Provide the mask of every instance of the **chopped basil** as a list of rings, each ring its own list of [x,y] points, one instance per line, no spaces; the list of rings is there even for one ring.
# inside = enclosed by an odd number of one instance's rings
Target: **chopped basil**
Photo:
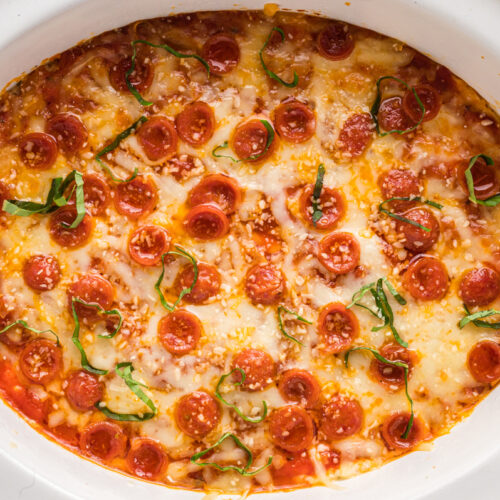
[[[162,306],[170,312],[174,311],[177,306],[185,295],[191,293],[195,286],[198,278],[198,266],[195,258],[179,246],[174,246],[178,250],[177,252],[173,251],[167,252],[162,255],[162,271],[155,285],[155,289],[159,296]],[[175,255],[188,258],[192,262],[194,274],[193,281],[190,287],[185,288],[180,292],[179,296],[172,306],[168,304],[161,290],[161,285],[165,272],[165,264],[164,260],[166,255]]]
[[[147,412],[143,414],[132,414],[116,413],[112,411],[101,401],[95,404],[96,408],[109,418],[120,421],[131,421],[140,422],[152,419],[157,413],[157,409],[154,403],[144,392],[140,387],[149,388],[145,385],[135,380],[131,375],[134,370],[132,363],[128,362],[117,363],[115,370],[116,374],[123,379],[132,392],[145,404],[151,409],[151,412]]]
[[[260,423],[266,418],[268,411],[267,405],[266,401],[262,400],[263,410],[261,417],[249,417],[243,414],[239,408],[235,405],[226,401],[220,393],[220,388],[226,379],[231,376],[234,372],[239,371],[241,375],[241,380],[238,382],[234,382],[234,386],[240,386],[244,383],[246,376],[244,370],[240,368],[234,368],[228,373],[221,376],[216,386],[215,395],[222,403],[231,408],[244,420],[251,423]]]
[[[193,455],[190,459],[191,463],[200,466],[210,466],[215,468],[222,472],[227,471],[233,471],[237,472],[243,476],[253,476],[270,466],[272,462],[273,457],[269,456],[267,463],[263,466],[250,472],[249,470],[253,462],[253,454],[249,448],[243,444],[237,436],[230,432],[225,432],[215,444],[208,448]],[[231,438],[237,446],[245,452],[247,456],[247,463],[243,468],[232,465],[222,466],[214,462],[198,462],[197,460],[209,453],[228,438]]]
[[[494,165],[494,162],[492,158],[484,154],[479,154],[471,158],[468,167],[465,172],[465,176],[468,189],[469,193],[469,200],[476,204],[480,204],[485,206],[492,207],[497,206],[500,202],[500,193],[492,196],[484,200],[480,200],[476,198],[475,192],[473,178],[471,170],[473,166],[480,157],[489,165]]]
[[[500,315],[500,310],[490,309],[471,313],[467,306],[463,304],[466,314],[459,323],[460,330],[468,324],[472,322],[476,327],[487,328],[496,330],[500,329],[500,321],[496,322],[481,321],[482,318],[484,318],[496,315]]]
[[[285,39],[285,35],[282,29],[278,27],[273,27],[270,32],[264,44],[259,52],[259,57],[263,68],[269,77],[277,81],[286,87],[292,88],[298,85],[299,78],[296,72],[294,70],[293,81],[291,82],[286,82],[278,76],[272,71],[268,69],[263,57],[263,52],[266,48],[269,42],[274,31],[278,32],[280,34],[282,43]]]
[[[27,322],[23,320],[17,320],[12,323],[6,326],[0,331],[0,335],[4,333],[15,326],[21,326],[25,329],[39,335],[46,333],[50,333],[55,336],[57,345],[60,346],[60,341],[58,336],[55,332],[50,329],[43,330],[39,330],[28,326]]]
[[[323,183],[325,172],[325,168],[323,164],[320,164],[318,167],[316,180],[312,196],[312,205],[313,211],[312,218],[314,226],[316,227],[316,223],[320,220],[323,214],[320,204],[320,200],[321,194],[323,187]]]
[[[411,429],[413,425],[414,418],[413,401],[409,394],[408,387],[408,382],[409,368],[408,364],[403,362],[397,361],[391,361],[382,356],[379,352],[374,349],[367,347],[360,347],[362,346],[352,348],[347,351],[344,356],[344,362],[347,369],[348,365],[348,361],[349,357],[352,352],[362,350],[369,351],[379,361],[386,364],[403,368],[404,370],[405,391],[408,402],[409,400],[410,406],[411,416],[406,427],[405,431],[402,436],[403,440],[407,438]]]
[[[215,147],[212,151],[212,155],[216,158],[227,158],[236,163],[247,161],[253,161],[258,159],[265,155],[269,149],[274,139],[275,135],[274,130],[272,126],[267,120],[262,119],[258,121],[260,121],[265,127],[268,133],[266,145],[263,151],[257,155],[253,155],[243,159],[236,159],[229,155],[223,155],[216,153],[220,149],[225,149],[229,147],[228,141],[226,141],[222,144]]]
[[[278,323],[280,331],[282,332],[284,336],[302,346],[304,346],[304,344],[294,337],[287,333],[284,327],[282,318],[281,313],[285,312],[294,316],[297,320],[310,325],[312,322],[304,318],[295,312],[288,309],[280,304],[277,309]]]
[[[101,158],[118,147],[121,142],[129,136],[133,132],[142,124],[148,120],[145,116],[142,116],[137,120],[129,127],[116,136],[116,138],[107,146],[97,153],[95,159],[99,164],[105,171],[114,182],[128,182],[134,179],[138,174],[138,170],[139,169],[135,168],[133,173],[130,177],[126,179],[122,179],[115,177],[111,170],[104,162]]]
[[[377,91],[375,100],[371,108],[370,113],[375,124],[376,130],[380,136],[384,136],[395,133],[400,135],[408,133],[415,130],[422,122],[425,115],[425,108],[421,100],[413,87],[410,87],[407,83],[400,79],[393,76],[383,76],[377,80],[376,85]],[[407,89],[412,91],[419,107],[422,112],[420,120],[411,128],[404,130],[395,129],[381,133],[378,120],[378,114],[381,103],[381,95],[380,86],[381,82],[388,79],[391,79],[397,81]]]

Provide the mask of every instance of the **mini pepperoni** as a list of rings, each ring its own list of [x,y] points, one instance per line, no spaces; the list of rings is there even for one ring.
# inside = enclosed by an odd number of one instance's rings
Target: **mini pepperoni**
[[[306,222],[311,226],[321,230],[326,230],[334,228],[345,213],[345,204],[341,194],[337,189],[325,188],[322,189],[318,205],[322,212],[322,216],[317,221],[315,226],[312,217],[314,211],[313,204],[313,199],[314,185],[307,185],[304,189],[300,198],[300,204],[302,215]]]
[[[175,123],[180,138],[184,141],[195,147],[199,147],[209,141],[214,132],[216,123],[214,113],[211,107],[203,101],[197,101],[187,105],[181,113],[177,115]]]
[[[295,100],[290,100],[280,104],[274,111],[274,123],[277,133],[284,139],[293,143],[301,143],[307,141],[314,135],[316,127],[316,121],[314,113],[307,105]]]
[[[306,453],[304,452],[287,457],[284,464],[277,468],[273,466],[271,469],[271,473],[273,478],[273,484],[276,486],[286,486],[298,484],[304,476],[313,476],[315,473],[315,468],[313,463]]]
[[[188,213],[184,221],[186,230],[191,237],[203,240],[211,240],[218,239],[226,235],[229,229],[229,220],[223,211],[215,205],[211,203],[205,203],[193,207]]]
[[[190,192],[188,198],[188,202],[191,207],[202,204],[211,203],[215,203],[224,213],[229,214],[233,213],[239,205],[241,201],[241,191],[237,181],[230,177],[222,174],[211,174],[202,179]]]
[[[486,306],[495,300],[500,294],[500,276],[495,270],[489,267],[482,267],[468,271],[463,277],[460,283],[459,290],[460,297],[467,306]]]
[[[171,237],[168,231],[161,226],[153,225],[143,225],[136,229],[132,234],[129,240],[128,246],[128,250],[131,258],[140,265],[149,266],[153,266],[160,263],[164,253],[168,252],[171,241]]]
[[[38,384],[46,384],[54,380],[58,375],[62,367],[62,356],[60,348],[54,342],[44,339],[39,338],[30,342],[25,346],[20,355],[19,362],[21,370],[26,377],[31,381]]]
[[[392,169],[391,170],[381,175],[378,182],[384,199],[387,200],[394,197],[417,197],[420,193],[420,182],[417,176],[410,170]],[[404,210],[411,207],[414,203],[410,201],[396,200],[391,201],[391,207],[396,210]]]
[[[83,184],[85,207],[87,212],[93,216],[98,216],[103,215],[110,202],[110,189],[105,179],[101,175],[94,173],[85,173],[83,176]]]
[[[287,401],[296,402],[307,408],[311,408],[315,406],[319,399],[321,390],[317,379],[309,371],[300,369],[291,369],[284,372],[281,377],[278,386],[281,396]]]
[[[318,34],[317,41],[317,48],[320,55],[325,58],[335,61],[346,59],[352,52],[354,48],[354,41],[348,26],[346,24],[338,22],[332,22]]]
[[[490,165],[482,158],[478,158],[471,169],[474,189],[474,193],[477,199],[484,200],[499,193],[500,189],[500,184],[497,177],[495,165]],[[465,173],[470,163],[465,161],[460,163],[457,174],[460,184],[467,195],[469,191],[466,180]]]
[[[114,423],[105,422],[100,422],[92,423],[86,426],[83,431],[80,438],[80,449],[84,454],[101,460],[104,462],[109,462],[116,458],[124,455],[127,442],[127,438],[120,426]]]
[[[397,412],[387,417],[383,423],[381,431],[382,437],[388,448],[393,450],[396,449],[403,450],[412,448],[415,446],[425,438],[425,430],[422,421],[417,417],[414,418],[412,427],[407,437],[405,439],[403,436],[407,428],[411,415],[405,412]]]
[[[46,132],[56,139],[59,147],[61,149],[67,154],[71,155],[77,153],[86,143],[88,136],[87,130],[80,118],[75,115],[68,113],[62,113],[55,116],[49,120],[46,126]]]
[[[216,400],[210,395],[202,391],[196,391],[185,395],[178,401],[175,410],[175,419],[178,426],[186,435],[196,439],[202,438],[212,431],[218,425],[220,418],[220,409]]]
[[[500,379],[500,346],[497,342],[490,340],[484,340],[474,345],[472,349],[469,352],[467,360],[467,365],[470,372],[476,381],[485,384],[494,383]]]
[[[128,77],[131,86],[140,93],[142,93],[150,87],[153,81],[154,76],[154,72],[150,64],[145,62],[142,58],[136,58],[134,71]],[[128,56],[123,58],[111,68],[109,75],[110,82],[114,89],[120,92],[129,92],[129,91],[126,81],[126,74],[130,69],[132,64],[131,57]]]
[[[199,319],[193,314],[188,311],[180,309],[165,316],[158,322],[158,335],[162,344],[171,354],[182,355],[187,353],[195,348],[200,338],[202,331],[202,325]]]
[[[421,256],[411,261],[403,277],[403,285],[415,299],[424,301],[435,300],[440,300],[445,296],[448,289],[449,281],[447,270],[445,266],[439,259],[428,256]]]
[[[56,258],[51,255],[33,255],[25,261],[23,268],[23,275],[25,283],[31,288],[37,291],[47,291],[51,290],[56,286],[60,279],[61,275],[59,264]]]
[[[231,72],[238,64],[240,57],[240,51],[239,46],[235,39],[228,35],[220,33],[209,38],[205,43],[202,49],[202,57],[209,65],[211,72],[217,75],[222,75]]]
[[[272,383],[276,375],[276,366],[271,356],[266,352],[256,349],[248,348],[239,352],[233,359],[232,368],[239,368],[243,370],[245,374],[245,379],[241,387],[248,391],[255,391],[263,389]],[[237,382],[241,381],[241,375],[238,371],[233,374],[233,379]]]
[[[324,237],[320,242],[318,257],[319,260],[324,267],[335,274],[345,274],[353,270],[359,265],[360,255],[360,246],[358,241],[351,233],[341,232],[334,232]]]
[[[172,121],[163,116],[153,116],[138,129],[137,138],[140,144],[149,160],[154,161],[165,160],[173,156],[177,150],[178,139],[176,129]]]
[[[438,240],[440,233],[440,226],[438,220],[430,210],[423,208],[413,208],[403,213],[404,218],[419,224],[424,227],[430,229],[430,232],[407,222],[399,221],[396,222],[396,231],[404,236],[403,244],[406,249],[416,252],[424,252],[430,249]]]
[[[318,321],[318,331],[321,341],[321,346],[324,351],[331,353],[338,353],[348,348],[359,333],[359,323],[355,314],[340,303],[332,303],[327,305],[321,310]]]
[[[57,158],[58,149],[56,140],[49,134],[38,132],[26,134],[20,141],[18,149],[22,160],[27,167],[37,169],[48,169],[54,164]]]
[[[324,403],[321,414],[320,425],[320,430],[329,440],[340,440],[355,434],[360,431],[363,423],[363,411],[358,401],[341,394],[336,394]]]
[[[396,96],[382,100],[380,105],[377,118],[378,119],[379,127],[383,130],[387,132],[394,130],[399,130],[404,131],[410,129],[413,125],[413,124],[404,111],[402,107],[402,97],[397,96]]]
[[[245,290],[247,295],[253,303],[268,305],[276,304],[281,298],[285,291],[285,280],[281,271],[271,264],[261,264],[253,267],[247,272],[245,284]]]
[[[126,459],[127,467],[131,473],[138,477],[149,480],[155,480],[160,478],[164,473],[168,464],[168,459],[167,454],[162,445],[156,441],[148,438],[135,438],[131,443],[130,448],[127,454]]]
[[[320,459],[323,466],[326,470],[331,470],[338,469],[341,463],[342,455],[339,450],[326,448],[327,449],[320,449]]]
[[[352,115],[345,121],[338,137],[338,146],[342,152],[353,158],[360,156],[368,146],[373,136],[374,125],[370,114],[366,113]]]
[[[114,298],[115,293],[113,285],[106,279],[98,274],[94,273],[90,273],[84,275],[70,285],[67,292],[68,298],[68,302],[70,313],[72,310],[72,298],[78,298],[89,304],[99,305],[102,309],[107,310],[111,308]],[[99,315],[96,309],[77,302],[75,302],[75,309],[79,318],[85,318],[89,320],[95,320],[99,319]]]
[[[153,180],[149,178],[140,175],[128,182],[121,183],[117,186],[114,200],[116,209],[119,213],[133,220],[137,219],[153,211],[158,201],[157,188]]]
[[[418,84],[414,88],[425,109],[424,117],[422,121],[428,121],[433,119],[439,112],[441,105],[441,100],[437,91],[430,84]],[[418,123],[422,117],[422,111],[418,104],[412,89],[407,90],[403,98],[403,108],[408,117],[415,123]]]
[[[221,283],[221,277],[216,267],[212,265],[203,263],[198,263],[198,278],[192,291],[184,296],[183,299],[188,302],[194,304],[201,304],[216,296],[219,292]],[[180,294],[182,290],[191,286],[194,280],[194,269],[192,265],[187,265],[182,269],[177,278],[175,284],[176,293]]]
[[[310,445],[314,437],[314,425],[312,419],[304,408],[296,406],[284,406],[272,412],[269,418],[269,431],[271,439],[275,445],[285,450],[293,453],[307,449]]]
[[[237,126],[233,134],[231,144],[232,148],[235,152],[239,159],[251,162],[257,162],[262,161],[270,156],[274,150],[275,138],[266,151],[267,143],[269,139],[269,133],[265,125],[258,119],[253,119]]]
[[[405,372],[404,368],[381,362],[374,358],[371,362],[370,367],[370,371],[375,380],[391,391],[396,391],[405,386]],[[408,366],[408,379],[412,375],[415,356],[412,352],[396,343],[388,343],[381,347],[379,351],[381,355],[389,361],[406,363]]]
[[[68,205],[57,210],[50,216],[49,229],[50,236],[55,242],[61,246],[69,248],[74,248],[85,244],[91,235],[93,225],[90,216],[86,213],[83,219],[77,227],[73,228],[67,227],[72,224],[77,216],[75,205]]]
[[[70,404],[76,411],[85,412],[94,409],[94,405],[102,399],[104,388],[103,383],[101,383],[96,375],[87,372],[83,370],[79,370],[70,374],[67,378],[65,391],[66,397]]]

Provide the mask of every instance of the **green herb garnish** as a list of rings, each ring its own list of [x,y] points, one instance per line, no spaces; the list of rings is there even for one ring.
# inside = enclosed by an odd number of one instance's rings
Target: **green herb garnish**
[[[402,438],[405,439],[407,438],[411,429],[413,425],[414,418],[413,401],[409,394],[408,389],[408,382],[409,368],[408,364],[403,362],[397,361],[391,361],[382,356],[379,352],[374,349],[367,347],[355,347],[350,349],[345,353],[344,358],[344,362],[347,369],[348,367],[348,361],[349,357],[352,352],[362,350],[369,351],[379,361],[386,364],[403,368],[404,372],[405,390],[406,396],[410,404],[410,409],[411,415],[404,433],[403,432]]]
[[[280,304],[277,309],[278,322],[279,328],[283,335],[293,341],[302,346],[305,345],[300,341],[286,332],[283,323],[282,317],[281,315],[283,311],[294,316],[297,320],[310,325],[312,322],[304,318],[295,312],[288,309]]]
[[[421,100],[415,91],[414,87],[410,87],[407,83],[402,80],[392,76],[383,76],[377,80],[376,85],[377,91],[375,100],[371,108],[370,113],[375,124],[377,133],[381,136],[385,136],[394,133],[396,133],[400,135],[408,133],[415,130],[422,122],[425,115],[425,108]],[[396,129],[381,133],[378,120],[378,114],[381,103],[381,95],[380,86],[381,82],[388,79],[391,79],[397,81],[407,89],[412,91],[414,95],[418,105],[422,112],[421,118],[419,120],[413,127],[405,130],[400,130]]]
[[[291,88],[297,86],[299,79],[298,75],[294,70],[293,81],[291,82],[286,82],[278,76],[272,71],[268,69],[263,57],[263,53],[267,46],[269,42],[274,31],[278,32],[280,34],[282,43],[285,39],[285,35],[282,29],[278,27],[273,27],[270,32],[264,44],[259,52],[259,57],[263,68],[269,77],[277,81],[286,87]]]
[[[316,180],[312,196],[312,206],[313,210],[312,219],[314,225],[316,228],[316,224],[323,215],[322,210],[320,206],[320,200],[321,194],[323,187],[323,183],[325,172],[325,168],[323,164],[320,164],[318,167]]]
[[[155,285],[155,289],[159,296],[162,306],[170,312],[174,311],[177,306],[185,295],[191,293],[195,286],[198,278],[198,266],[195,258],[182,248],[178,246],[174,246],[178,250],[177,252],[173,251],[167,252],[162,255],[162,271]],[[165,272],[165,265],[164,260],[166,255],[174,255],[188,258],[192,262],[194,274],[193,281],[190,287],[185,288],[180,292],[179,296],[172,306],[168,304],[161,290],[161,285]]]
[[[28,326],[27,322],[23,320],[17,320],[12,323],[8,325],[1,330],[0,331],[0,335],[4,333],[15,326],[20,326],[27,330],[39,335],[46,333],[50,333],[55,336],[57,345],[60,346],[60,341],[58,336],[55,332],[50,329],[43,330],[39,330]]]
[[[208,448],[202,451],[197,453],[190,458],[191,463],[200,466],[210,466],[215,468],[222,472],[227,471],[233,471],[237,472],[243,476],[253,476],[270,466],[272,462],[273,457],[269,456],[267,463],[263,466],[252,471],[247,470],[251,467],[253,460],[253,454],[249,448],[243,444],[237,436],[232,433],[228,432],[223,434],[215,444]],[[209,453],[228,438],[231,438],[237,446],[245,452],[248,458],[246,465],[242,468],[232,465],[226,466],[222,466],[214,462],[198,462],[197,460]]]
[[[140,387],[148,388],[146,385],[139,382],[132,378],[132,373],[134,370],[132,363],[128,362],[117,363],[115,370],[116,374],[123,379],[132,392],[144,403],[151,409],[151,411],[143,414],[130,414],[116,413],[108,409],[106,405],[102,401],[95,404],[95,407],[101,411],[106,416],[111,419],[121,421],[129,421],[140,422],[152,419],[157,413],[157,408],[153,402],[144,392]]]
[[[129,127],[116,136],[116,138],[107,146],[97,153],[95,159],[110,177],[114,182],[128,182],[134,179],[138,174],[138,170],[139,169],[135,168],[133,173],[130,177],[126,179],[122,179],[115,177],[111,170],[104,162],[101,158],[105,155],[117,148],[121,142],[129,136],[133,132],[142,124],[148,120],[145,116],[142,116],[137,120]]]
[[[262,400],[263,410],[261,417],[249,417],[243,414],[239,408],[235,405],[226,401],[220,393],[220,388],[226,379],[231,376],[234,372],[239,371],[241,375],[241,380],[238,382],[233,382],[235,386],[240,386],[244,383],[246,376],[244,370],[240,368],[234,368],[228,373],[221,376],[216,386],[215,395],[222,403],[231,408],[244,420],[251,423],[260,423],[267,417],[268,409],[266,401]]]
[[[500,202],[500,194],[493,195],[485,200],[480,200],[476,198],[475,192],[473,178],[471,170],[473,166],[480,157],[489,165],[494,165],[494,162],[492,158],[484,154],[479,154],[471,158],[468,167],[465,172],[465,176],[468,189],[469,193],[469,200],[476,204],[480,204],[485,206],[492,207],[497,206]]]
[[[393,201],[413,201],[422,202],[428,205],[438,209],[442,209],[443,205],[433,201],[429,200],[424,200],[419,196],[414,197],[393,197],[386,200],[379,204],[378,208],[380,212],[385,214],[399,221],[407,223],[419,228],[427,232],[431,232],[431,229],[416,222],[395,213],[389,211],[383,206]]]
[[[476,327],[487,328],[496,330],[500,329],[500,322],[495,322],[481,321],[482,318],[484,318],[496,315],[500,315],[500,310],[491,309],[487,310],[479,311],[475,313],[471,313],[467,306],[463,304],[466,314],[461,320],[458,325],[460,329],[464,328],[468,324],[472,322]]]

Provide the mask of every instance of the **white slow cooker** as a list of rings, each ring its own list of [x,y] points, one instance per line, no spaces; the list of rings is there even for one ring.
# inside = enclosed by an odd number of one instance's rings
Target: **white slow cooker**
[[[321,14],[375,30],[403,41],[447,66],[475,88],[496,110],[500,111],[500,0],[306,0],[282,0],[277,3],[283,8]],[[451,433],[436,440],[429,451],[414,452],[381,468],[338,484],[336,489],[319,488],[266,494],[265,500],[295,500],[304,498],[350,500],[466,500],[476,497],[482,500],[498,500],[500,495],[497,476],[500,463],[500,390],[496,390],[477,407],[471,416],[454,428]],[[124,25],[136,20],[189,11],[243,8],[259,9],[265,5],[265,0],[211,0],[42,0],[0,0],[0,87],[48,57],[106,30]],[[42,500],[95,499],[115,500],[202,499],[202,494],[154,485],[113,472],[78,457],[40,435],[4,404],[0,402],[0,499]]]

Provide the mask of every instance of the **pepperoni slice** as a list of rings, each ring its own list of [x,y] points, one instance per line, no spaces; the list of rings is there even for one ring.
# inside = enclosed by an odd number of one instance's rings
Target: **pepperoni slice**
[[[312,419],[304,408],[296,406],[284,406],[272,412],[269,418],[269,431],[271,439],[275,445],[287,451],[294,453],[307,449],[312,442],[314,435],[314,425]]]
[[[300,198],[300,204],[302,215],[306,222],[311,226],[321,230],[326,230],[334,228],[345,213],[345,204],[341,194],[337,189],[325,188],[322,189],[319,201],[319,206],[322,212],[322,215],[314,227],[312,216],[314,212],[313,203],[313,199],[314,185],[307,185],[304,189]]]
[[[294,99],[281,103],[274,111],[274,123],[277,133],[284,139],[293,143],[301,143],[307,141],[314,135],[316,127],[316,121],[314,113],[308,106]]]
[[[468,354],[467,363],[468,369],[475,380],[481,383],[486,384],[494,383],[500,379],[500,347],[498,343],[491,340],[484,340],[474,345]]]
[[[338,353],[348,348],[359,334],[359,323],[355,314],[340,303],[332,303],[325,306],[321,311],[318,321],[318,332],[321,339],[321,348],[325,351],[331,353]]]
[[[405,113],[402,106],[402,98],[398,96],[393,97],[382,100],[377,117],[380,128],[385,131],[399,130],[404,131],[410,129],[413,124],[409,117]]]
[[[51,215],[49,225],[49,230],[50,236],[55,242],[61,246],[69,248],[73,248],[81,246],[87,242],[91,235],[93,225],[90,216],[86,213],[83,219],[77,227],[73,228],[67,227],[72,224],[77,216],[77,212],[75,206],[71,205],[60,208]]]
[[[410,170],[392,169],[391,170],[381,175],[378,182],[384,199],[386,200],[395,197],[414,197],[420,195],[420,182],[417,176]],[[393,209],[401,211],[412,207],[415,202],[398,200],[394,200],[389,203]]]
[[[428,256],[419,256],[411,261],[403,277],[403,285],[415,299],[425,301],[436,300],[440,300],[445,296],[448,289],[449,281],[447,269],[443,263],[437,258]]]
[[[85,455],[102,460],[104,462],[109,462],[116,458],[124,455],[127,442],[127,437],[119,425],[109,422],[96,422],[86,426],[83,431],[80,438],[80,449]]]
[[[220,275],[216,267],[212,265],[203,263],[198,263],[198,278],[192,291],[184,296],[183,299],[188,302],[194,304],[202,304],[218,294],[220,289],[221,279]],[[175,284],[176,293],[180,294],[183,289],[188,288],[192,285],[194,278],[194,270],[192,265],[187,265],[182,269],[177,278]]]
[[[73,155],[83,148],[88,138],[88,133],[86,128],[78,116],[68,113],[62,113],[55,116],[49,120],[46,126],[46,132],[55,138],[57,141],[59,148],[69,155]]]
[[[489,267],[481,267],[467,272],[463,277],[460,283],[459,290],[460,297],[467,306],[486,306],[495,300],[500,294],[500,276],[495,270]]]
[[[360,431],[363,423],[363,411],[358,401],[341,394],[335,394],[329,400],[325,402],[322,408],[320,423],[320,430],[329,440],[340,440],[355,434]]]
[[[441,107],[441,100],[439,94],[434,87],[428,84],[418,84],[414,88],[425,109],[423,120],[424,122],[429,121],[436,117]],[[406,91],[402,101],[403,108],[408,117],[415,123],[419,122],[422,116],[422,111],[418,104],[414,94],[411,89]]]
[[[231,146],[239,159],[251,162],[259,162],[268,158],[273,153],[275,142],[275,137],[266,152],[266,146],[268,141],[269,135],[268,131],[263,123],[258,119],[252,119],[237,126],[232,137]]]
[[[139,142],[149,160],[154,161],[164,160],[173,156],[177,150],[178,139],[176,129],[172,121],[163,116],[153,116],[140,127],[136,135]]]
[[[223,211],[215,205],[211,203],[205,203],[193,207],[188,213],[184,221],[186,230],[191,237],[203,240],[211,240],[218,239],[226,235],[229,229],[229,220]]]
[[[396,391],[405,386],[405,372],[404,368],[384,363],[376,359],[372,359],[370,366],[370,371],[375,380],[387,389],[391,391]],[[396,343],[388,343],[381,347],[379,351],[382,356],[390,361],[406,363],[408,366],[408,379],[412,374],[415,357],[414,353]]]
[[[495,165],[488,165],[483,158],[478,158],[472,167],[471,170],[474,188],[474,193],[477,199],[484,200],[496,194],[500,191],[500,184],[496,175],[496,170]],[[466,194],[468,195],[469,191],[466,180],[465,173],[470,162],[461,162],[459,166],[457,175],[460,183]]]
[[[331,470],[338,469],[341,463],[342,456],[341,452],[335,449],[331,449],[327,448],[328,449],[321,449],[319,455],[320,453],[320,459],[323,465],[326,470]]]
[[[67,378],[65,382],[67,384],[65,390],[66,397],[72,408],[77,411],[84,412],[89,411],[94,409],[94,405],[102,399],[104,388],[98,377],[81,369],[70,374]]]
[[[239,46],[235,39],[228,35],[220,33],[209,38],[205,43],[202,49],[202,57],[209,65],[211,72],[217,75],[222,75],[231,72],[238,64],[240,57],[240,51]]]
[[[215,203],[224,213],[228,215],[233,213],[239,205],[241,201],[241,191],[237,181],[230,177],[222,174],[211,174],[200,181],[190,192],[188,198],[188,204],[192,207],[202,204],[211,203]]]
[[[296,402],[307,408],[311,408],[315,406],[319,399],[321,390],[317,379],[309,371],[300,369],[291,369],[284,372],[281,377],[278,386],[279,392],[286,401]]]
[[[204,437],[214,429],[218,425],[220,418],[220,409],[216,400],[210,395],[202,391],[196,391],[185,395],[178,401],[175,410],[175,419],[178,426],[186,435],[196,439]]]
[[[68,298],[68,302],[70,313],[72,310],[72,298],[78,298],[89,304],[98,304],[102,309],[107,310],[111,308],[114,298],[115,293],[113,285],[105,278],[95,273],[90,273],[84,275],[70,285],[67,292]],[[75,309],[79,318],[84,318],[90,321],[95,321],[99,319],[99,315],[95,308],[87,306],[81,303],[75,302]]]
[[[360,157],[368,146],[373,136],[374,125],[370,114],[366,113],[352,114],[344,123],[338,138],[338,146],[341,151],[352,158]]]
[[[83,176],[83,181],[84,199],[86,211],[93,216],[99,216],[103,215],[110,202],[110,189],[105,179],[101,175],[94,173],[85,173]]]
[[[29,380],[37,384],[46,384],[54,380],[58,375],[62,367],[62,356],[60,348],[54,342],[44,339],[39,338],[28,343],[21,352],[19,360],[19,365],[22,372]]]
[[[315,468],[313,463],[306,453],[299,453],[286,458],[286,462],[281,466],[277,468],[273,466],[271,469],[271,473],[273,478],[273,484],[276,486],[287,486],[300,483],[303,476],[314,476],[315,472]]]
[[[161,226],[153,225],[143,225],[136,229],[132,234],[129,240],[128,249],[130,256],[134,261],[141,265],[148,266],[153,266],[159,264],[164,253],[168,252],[171,241],[171,237],[168,231]]]
[[[403,244],[406,249],[416,252],[424,252],[430,249],[438,240],[440,233],[440,226],[438,220],[431,211],[424,208],[413,208],[403,213],[403,217],[431,230],[428,232],[407,222],[399,221],[396,222],[396,231],[404,236]]]
[[[178,134],[182,140],[195,147],[199,147],[209,141],[213,135],[216,123],[214,113],[212,109],[207,103],[201,101],[197,101],[187,105],[181,113],[177,115],[175,122]]]
[[[171,354],[180,355],[186,354],[195,348],[201,336],[202,330],[202,325],[199,319],[193,314],[188,311],[182,309],[173,312],[161,318],[158,324],[158,335],[162,344]]]
[[[168,464],[168,459],[167,454],[162,445],[156,441],[148,438],[136,438],[132,440],[126,459],[127,467],[131,473],[138,477],[149,480],[155,480],[160,478],[164,473]]]
[[[389,416],[385,419],[381,429],[381,435],[388,448],[392,450],[406,450],[412,448],[422,441],[425,437],[425,430],[424,425],[418,417],[415,416],[412,427],[407,438],[403,438],[403,434],[405,433],[411,414],[404,412],[398,412]]]
[[[338,22],[332,22],[318,34],[317,41],[317,48],[320,55],[325,58],[335,61],[346,59],[352,52],[354,48],[354,41],[348,26],[346,24]]]
[[[26,134],[20,141],[18,149],[22,161],[27,167],[37,169],[48,169],[54,164],[57,158],[58,151],[57,142],[51,135],[40,132]]]
[[[281,298],[285,291],[285,280],[281,271],[271,264],[261,264],[250,268],[246,275],[245,288],[246,293],[253,303],[267,305],[272,305],[277,303]]]
[[[51,255],[43,255],[34,255],[27,259],[23,267],[23,277],[27,286],[37,291],[47,291],[51,290],[56,286],[60,279],[61,275],[59,264],[56,258]]]
[[[276,375],[276,366],[273,359],[267,352],[256,349],[248,348],[239,352],[233,359],[232,368],[239,368],[243,370],[245,374],[245,379],[242,385],[243,389],[249,391],[257,391],[263,389],[272,383]],[[233,379],[237,382],[241,381],[241,375],[238,371],[233,374]]]
[[[318,258],[322,265],[331,272],[337,274],[345,274],[353,270],[358,266],[360,258],[360,246],[358,241],[351,233],[343,232],[334,232],[324,237],[320,242]]]
[[[140,175],[128,182],[120,183],[116,188],[115,196],[114,200],[116,209],[119,213],[133,220],[137,219],[152,212],[157,204],[158,199],[157,192],[157,187],[152,179]]]
[[[142,93],[150,87],[153,81],[154,76],[154,72],[150,64],[145,62],[142,58],[137,58],[134,70],[129,77],[130,84],[140,93]],[[110,82],[114,89],[120,92],[129,92],[125,78],[127,73],[131,67],[131,57],[126,56],[111,68],[109,75]]]

